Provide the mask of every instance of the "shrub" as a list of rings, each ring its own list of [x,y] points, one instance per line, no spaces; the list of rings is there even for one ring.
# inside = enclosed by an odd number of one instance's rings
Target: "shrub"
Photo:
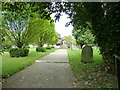
[[[29,50],[30,49],[24,48],[12,48],[12,50],[11,48],[9,52],[11,57],[23,57],[28,56]]]
[[[51,46],[51,48],[54,48],[54,46]]]
[[[46,46],[46,49],[50,49],[52,48],[48,46],[47,48]]]
[[[38,52],[46,52],[46,48],[42,47],[37,47],[36,50]]]

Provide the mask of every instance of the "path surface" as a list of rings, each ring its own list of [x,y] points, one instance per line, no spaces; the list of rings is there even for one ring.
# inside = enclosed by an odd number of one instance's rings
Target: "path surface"
[[[67,55],[67,51],[62,49],[60,49],[44,57],[39,60],[35,60],[37,61],[32,65],[21,71],[10,77],[5,80],[7,81],[3,83],[3,88],[73,88],[73,85],[75,81],[75,79],[70,68],[68,61]]]

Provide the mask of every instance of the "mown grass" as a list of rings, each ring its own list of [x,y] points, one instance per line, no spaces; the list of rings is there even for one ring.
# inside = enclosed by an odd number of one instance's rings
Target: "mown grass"
[[[7,51],[6,53],[2,55],[2,73],[0,73],[0,76],[1,74],[3,78],[5,78],[12,75],[17,72],[32,64],[34,62],[36,61],[34,60],[37,60],[45,56],[46,55],[47,55],[51,52],[55,51],[56,49],[47,50],[46,52],[36,52],[35,48],[31,48],[29,52],[29,55],[26,57],[14,58],[10,57],[9,53]]]
[[[80,59],[81,55],[81,50],[72,50],[74,51],[68,50],[68,55],[71,68],[77,80],[76,83],[76,87],[83,88],[117,88],[117,81],[116,76],[111,75],[107,73],[100,68],[102,65],[104,63],[101,55],[99,55],[99,50],[94,50],[94,55],[93,53],[94,57],[93,55],[94,62],[93,63],[89,63],[85,64],[80,61],[81,57]]]

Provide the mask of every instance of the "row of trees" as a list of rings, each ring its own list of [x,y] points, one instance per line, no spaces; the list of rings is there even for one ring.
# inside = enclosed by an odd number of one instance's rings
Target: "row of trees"
[[[50,16],[49,12],[45,9],[44,3],[40,4],[42,3],[25,2],[6,2],[2,3],[3,8],[2,11],[2,28],[1,26],[2,32],[2,38],[3,44],[8,40],[12,42],[17,48],[25,48],[30,44],[36,44],[41,47],[45,44],[53,44],[57,43],[58,37],[56,32],[54,28],[54,23]]]

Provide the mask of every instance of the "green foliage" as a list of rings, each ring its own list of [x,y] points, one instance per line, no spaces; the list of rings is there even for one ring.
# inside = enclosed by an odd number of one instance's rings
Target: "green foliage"
[[[24,23],[24,26],[23,23],[18,27],[19,26],[15,23],[11,22],[11,24],[16,26],[16,27],[15,27],[13,28],[12,27],[8,29],[7,30],[5,27],[4,32],[8,38],[12,42],[19,48],[23,48],[27,46],[31,43],[37,39],[38,39],[39,34],[43,32],[41,31],[43,31],[41,27],[45,27],[46,22],[48,22],[48,21],[40,19],[36,17],[32,17],[34,18],[30,18],[30,20],[28,22]],[[17,27],[19,29],[16,30],[15,31],[12,29],[17,29],[15,28]],[[20,30],[19,27],[20,27],[22,28]],[[19,22],[21,22],[20,20]]]
[[[12,47],[13,43],[10,41],[9,40],[6,36],[4,32],[3,33],[4,29],[3,27],[0,27],[1,31],[0,29],[1,35],[1,45],[0,50],[1,54],[4,53],[5,49],[8,50]]]
[[[36,50],[38,52],[46,52],[46,48],[42,47],[37,47]]]
[[[11,12],[13,16],[16,16],[16,18],[20,16],[21,17],[25,18],[32,17],[34,16],[34,12],[35,13],[39,14],[39,18],[44,19],[50,20],[51,19],[50,14],[46,9],[46,7],[47,7],[49,3],[50,6],[50,3],[49,2],[2,2],[2,11],[7,11]]]
[[[91,46],[95,45],[95,40],[92,33],[91,32],[88,28],[84,28],[78,29],[78,30],[74,28],[72,32],[74,37],[75,37],[76,41],[77,44],[83,46],[81,45],[86,45]]]
[[[30,49],[22,48],[12,48],[12,50],[11,48],[9,52],[11,57],[23,57],[28,56],[29,50]]]
[[[57,41],[57,37],[56,33],[54,29],[54,25],[53,21],[50,16],[50,14],[46,9],[46,7],[51,3],[37,2],[3,2],[2,5],[2,16],[3,20],[2,24],[5,29],[4,30],[3,28],[4,32],[9,39],[10,40],[14,43],[14,45],[18,47],[19,48],[23,48],[37,40],[39,44],[37,45],[40,46],[44,46],[42,45],[46,43],[49,44],[55,44]],[[39,37],[39,42],[38,40]]]
[[[41,32],[38,33],[38,35],[36,41],[36,43],[39,44],[37,45],[41,47],[45,44],[53,44],[57,43],[58,38],[57,35],[57,34],[54,28],[54,23],[49,21],[50,20],[41,20],[40,22],[39,18],[37,22],[36,20],[36,24],[33,25],[33,28],[36,27],[36,30]],[[40,28],[41,27],[43,28]]]
[[[4,37],[4,41],[2,41],[2,45],[3,49],[5,49],[9,50],[13,45],[13,43],[6,37]]]
[[[38,19],[38,18],[40,19],[40,18],[48,20],[51,22],[52,22],[49,12],[46,9],[45,11],[46,7],[45,9],[47,3],[45,4],[46,3],[32,2],[33,3],[29,2],[3,2],[2,5],[2,20],[3,18],[2,23],[3,26],[1,27],[4,27],[3,31],[9,39],[10,40],[14,43],[14,45],[18,47],[19,48],[23,48],[25,47],[35,40],[38,35],[40,31],[41,30],[35,29],[38,28],[41,28],[42,26],[42,24],[41,26],[42,20],[41,21],[39,19],[39,23],[40,22],[39,27],[38,26],[38,25],[36,25],[36,27],[32,27],[36,24],[38,24]]]
[[[120,25],[120,21],[117,19],[120,18],[119,12],[120,14],[120,10],[119,7],[120,9],[119,3],[83,3],[84,7],[88,13],[89,18],[92,25],[93,33],[95,37],[96,41],[100,47],[101,53],[102,54],[104,58],[106,63],[113,63],[113,60],[112,55],[115,54],[120,55],[119,51],[120,49],[119,44],[120,46],[119,37],[120,39],[120,35],[117,34],[120,33],[120,28],[119,30]]]
[[[52,48],[49,46],[47,46],[46,49],[50,50]]]
[[[4,49],[0,49],[0,55],[4,54]]]
[[[54,31],[51,35],[51,40],[49,37],[49,41],[46,43],[49,44],[53,45],[56,44],[58,41],[58,36],[56,31],[54,29]]]
[[[76,42],[75,44],[75,38],[74,40],[72,36],[64,36],[64,38],[69,49],[72,45],[73,43],[75,46]]]
[[[56,48],[53,46],[51,46],[51,48]]]

